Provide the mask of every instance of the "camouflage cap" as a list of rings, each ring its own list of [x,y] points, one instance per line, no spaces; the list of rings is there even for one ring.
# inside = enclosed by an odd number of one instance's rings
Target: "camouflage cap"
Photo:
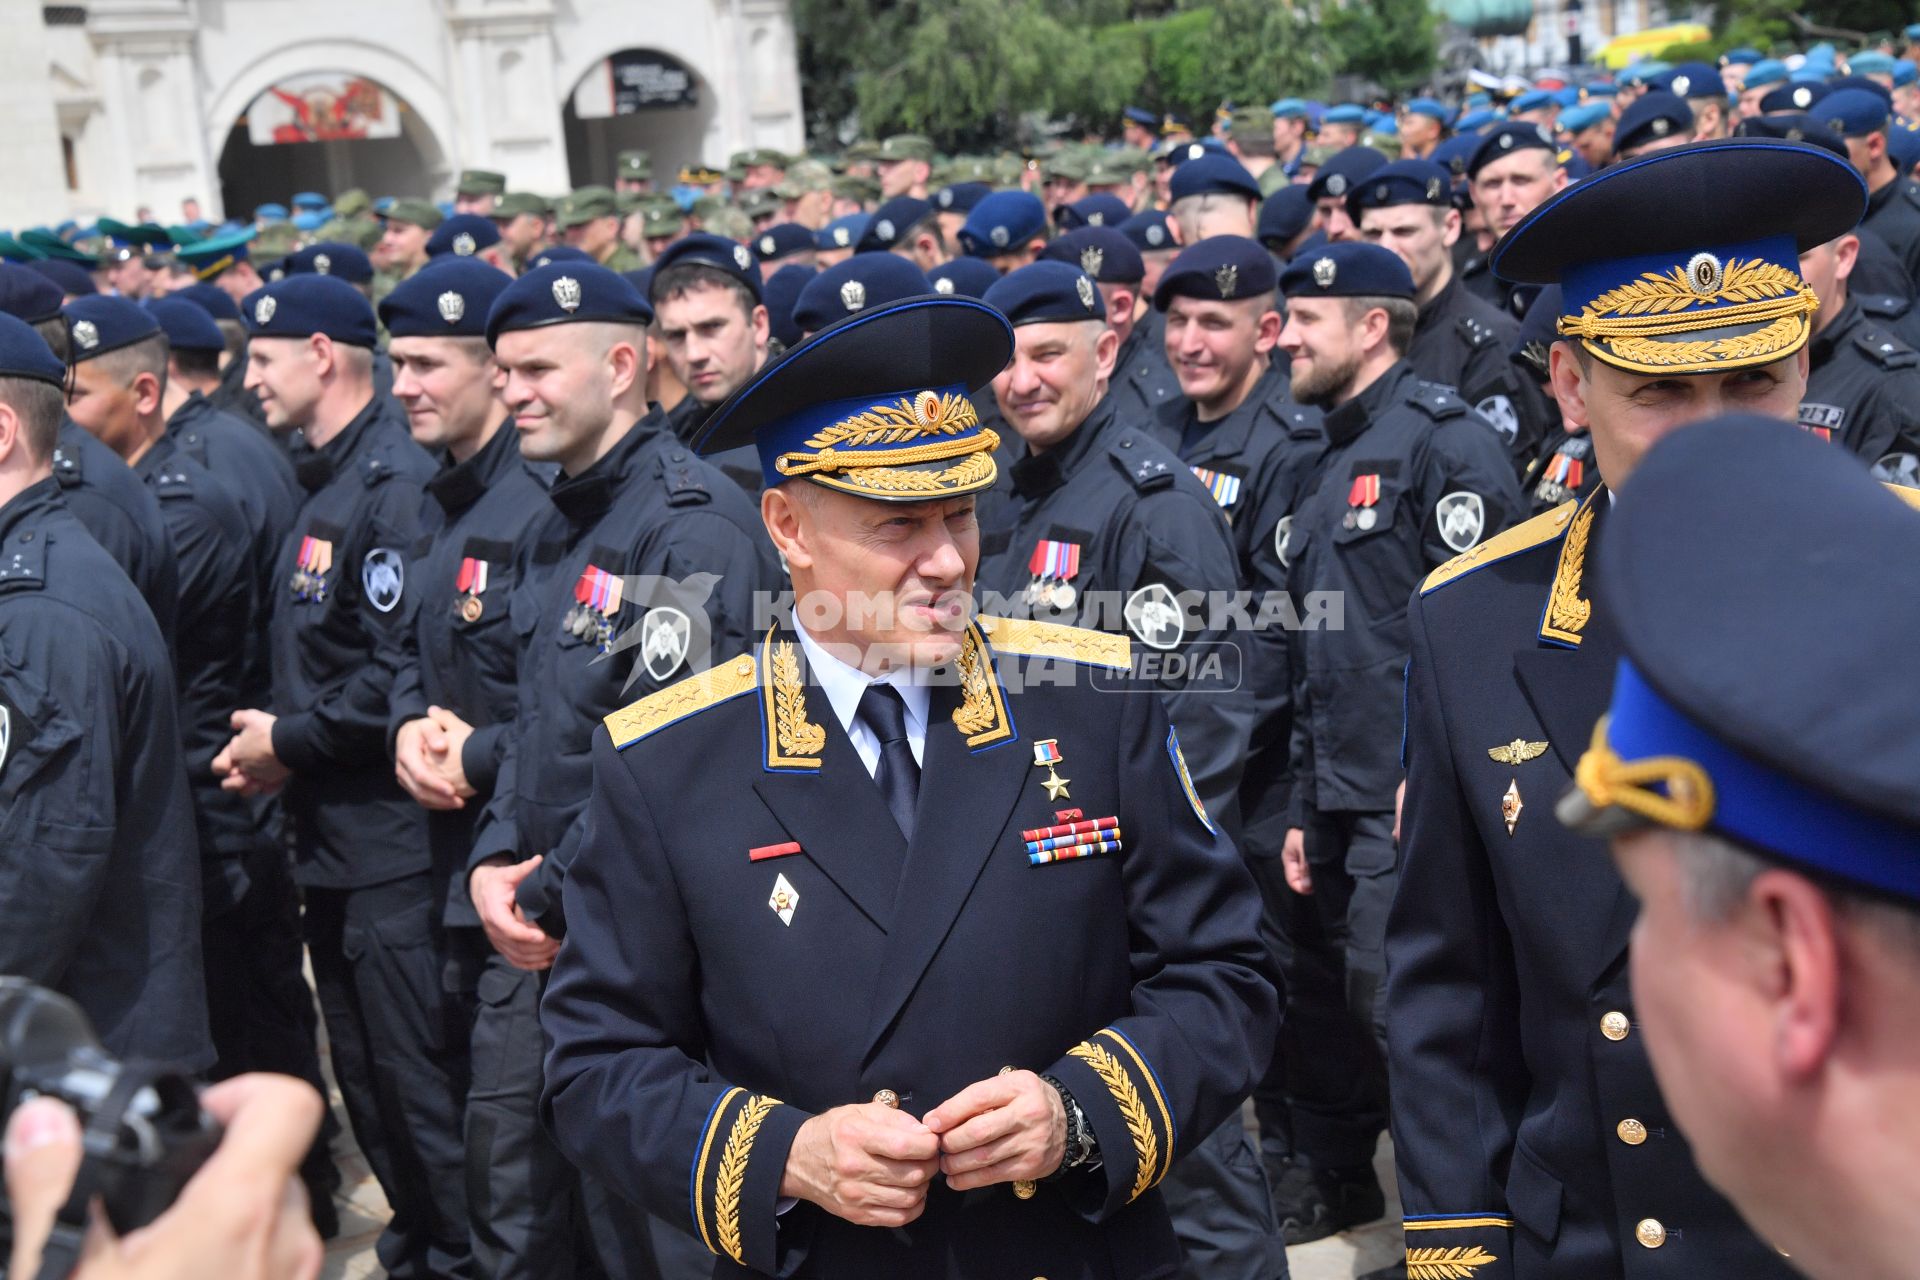
[[[256,259],[270,259],[284,256],[292,252],[300,245],[301,233],[290,223],[275,223],[262,228],[250,247],[250,255]]]
[[[506,180],[504,175],[498,172],[479,169],[462,170],[456,185],[456,192],[461,195],[503,195],[506,188]]]
[[[349,219],[368,213],[372,210],[372,199],[365,190],[357,187],[339,193],[332,202],[333,214],[339,219]]]
[[[563,229],[579,226],[599,218],[619,216],[614,193],[610,188],[600,185],[591,185],[577,189],[561,199],[554,210],[557,226]]]
[[[770,188],[759,188],[744,195],[738,202],[738,207],[750,219],[756,219],[773,215],[779,211],[783,199]]]
[[[647,198],[645,194],[633,192],[617,192],[615,198],[616,213],[623,218],[642,211],[645,207]]]
[[[987,157],[975,156],[960,156],[954,158],[946,167],[946,182],[939,185],[947,185],[960,182],[991,182],[996,177],[993,160]]]
[[[646,150],[632,149],[620,151],[616,157],[616,172],[619,178],[634,180],[650,180],[652,175],[650,154]]]
[[[880,190],[878,183],[872,179],[853,175],[843,175],[833,180],[831,190],[836,199],[854,200],[864,204],[870,204],[879,200]]]
[[[414,198],[395,199],[380,215],[389,222],[396,221],[416,226],[430,231],[436,229],[444,219],[438,207],[426,200]]]
[[[687,211],[693,218],[703,222],[715,216],[728,207],[727,202],[722,197],[714,195],[704,195],[694,200]]]
[[[357,216],[349,218],[336,217],[318,228],[314,234],[315,242],[341,242],[355,245],[364,251],[370,251],[378,244],[383,232],[383,224],[375,218],[364,216]]]
[[[510,192],[501,196],[496,202],[492,215],[497,221],[524,214],[528,214],[543,218],[552,216],[554,206],[552,201],[536,194],[523,192]]]
[[[1043,180],[1050,181],[1087,182],[1092,163],[1086,152],[1076,147],[1062,147],[1057,150],[1042,163]]]
[[[1103,149],[1089,154],[1085,182],[1091,187],[1111,187],[1127,184],[1137,171],[1130,163],[1120,158],[1117,153]]]
[[[1305,148],[1300,161],[1300,165],[1318,168],[1323,165],[1334,155],[1345,148],[1316,143]]]
[[[869,139],[861,139],[849,145],[843,153],[843,162],[848,163],[869,163],[879,160],[882,154],[882,144]]]
[[[746,163],[737,159],[730,161],[724,173],[726,180],[731,183],[738,184],[745,180],[747,169]]]
[[[759,167],[769,167],[784,168],[790,163],[789,158],[783,153],[771,148],[760,147],[752,149],[738,154],[737,159],[748,168]]]
[[[649,239],[680,236],[686,228],[685,216],[676,204],[669,202],[664,206],[656,205],[643,209],[643,236]]]
[[[1383,153],[1391,160],[1399,157],[1403,149],[1402,141],[1396,134],[1385,134],[1368,131],[1362,135],[1360,145],[1371,147]]]
[[[753,231],[752,222],[748,215],[738,208],[724,206],[702,219],[704,231],[735,241],[743,242],[751,238]]]
[[[931,139],[919,134],[896,134],[888,137],[881,143],[875,158],[882,162],[905,160],[916,160],[931,163],[936,152]]]
[[[1235,141],[1260,141],[1272,139],[1273,131],[1273,117],[1269,108],[1263,106],[1239,108],[1232,113],[1228,128],[1228,136]]]
[[[1026,162],[1024,158],[1009,152],[1003,152],[994,159],[994,172],[992,180],[1001,186],[1012,187],[1020,185],[1026,169]]]
[[[820,161],[809,158],[804,158],[790,163],[781,182],[773,188],[779,197],[786,200],[794,200],[810,192],[831,190],[834,175],[827,165]]]

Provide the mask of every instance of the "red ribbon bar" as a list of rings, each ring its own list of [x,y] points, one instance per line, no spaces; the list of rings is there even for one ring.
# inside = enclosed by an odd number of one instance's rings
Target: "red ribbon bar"
[[[759,861],[802,853],[802,846],[796,842],[782,843],[750,848],[749,853],[750,861]]]
[[[1029,842],[1050,839],[1056,837],[1113,829],[1118,826],[1117,816],[1112,816],[1023,831],[1021,840]]]

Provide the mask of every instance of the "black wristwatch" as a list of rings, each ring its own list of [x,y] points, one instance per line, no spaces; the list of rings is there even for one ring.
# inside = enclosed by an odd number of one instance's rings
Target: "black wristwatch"
[[[1090,1170],[1097,1169],[1101,1164],[1097,1139],[1083,1111],[1066,1086],[1053,1076],[1044,1075],[1040,1077],[1059,1094],[1066,1117],[1065,1152],[1059,1168],[1042,1181],[1051,1181],[1071,1170],[1083,1169]]]

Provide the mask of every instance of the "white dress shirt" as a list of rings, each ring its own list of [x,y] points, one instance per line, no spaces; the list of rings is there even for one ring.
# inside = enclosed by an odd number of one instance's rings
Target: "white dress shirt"
[[[814,680],[825,694],[833,711],[870,775],[876,774],[880,753],[880,743],[865,723],[857,718],[860,701],[870,684],[891,683],[904,701],[906,729],[916,763],[923,763],[931,691],[929,685],[917,682],[913,669],[899,669],[875,678],[835,656],[816,640],[796,620],[795,627]]]

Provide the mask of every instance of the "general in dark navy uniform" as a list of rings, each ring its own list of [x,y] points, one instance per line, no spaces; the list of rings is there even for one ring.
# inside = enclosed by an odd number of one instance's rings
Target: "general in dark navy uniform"
[[[1395,1141],[1410,1274],[1446,1262],[1477,1279],[1785,1276],[1790,1270],[1702,1179],[1650,1073],[1625,959],[1634,906],[1599,841],[1569,835],[1552,817],[1612,686],[1620,632],[1595,593],[1614,571],[1603,553],[1612,501],[1604,488],[1500,534],[1435,571],[1407,610],[1412,656],[1406,680],[1406,785],[1399,888],[1388,932],[1387,1022]],[[1866,193],[1841,160],[1814,147],[1743,139],[1658,152],[1568,190],[1524,220],[1495,251],[1495,268],[1517,283],[1562,285],[1558,340],[1551,350],[1553,389],[1569,424],[1587,428],[1607,487],[1621,485],[1652,441],[1725,404],[1791,421],[1805,385],[1805,346],[1817,297],[1799,273],[1799,254],[1839,236],[1861,217]]]
[[[769,484],[762,516],[790,566],[799,605],[743,651],[609,716],[594,742],[594,796],[567,889],[568,930],[541,1013],[550,1040],[545,1105],[566,1154],[692,1234],[716,1255],[715,1276],[1164,1278],[1180,1255],[1156,1186],[1175,1159],[1237,1109],[1269,1050],[1276,1005],[1256,931],[1258,899],[1236,855],[1199,802],[1156,694],[1127,685],[1125,637],[972,614],[968,598],[977,549],[970,494],[993,479],[992,452],[967,399],[1006,363],[1012,337],[999,314],[971,299],[933,297],[875,310],[822,333],[764,371],[709,423],[708,450],[757,441]]]
[[[157,624],[126,576],[66,508],[50,467],[63,411],[64,365],[24,321],[0,315],[0,656],[0,811],[8,837],[0,846],[6,887],[0,902],[0,971],[47,985],[77,1000],[111,1053],[200,1070],[212,1064],[200,951],[200,862],[181,751],[172,663]]]

